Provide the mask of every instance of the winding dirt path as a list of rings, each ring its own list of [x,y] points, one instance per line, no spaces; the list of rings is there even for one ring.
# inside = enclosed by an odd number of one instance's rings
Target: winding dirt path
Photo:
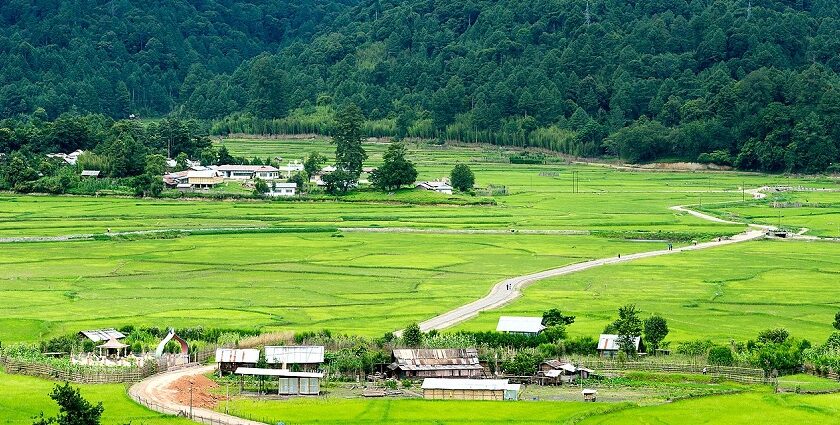
[[[200,423],[220,425],[265,425],[264,423],[253,421],[203,408],[186,406],[175,401],[176,391],[169,388],[174,382],[182,378],[209,373],[216,369],[214,365],[199,365],[154,375],[133,385],[128,389],[128,395],[136,402],[150,409],[161,413],[174,415],[189,418],[192,411],[192,420]]]

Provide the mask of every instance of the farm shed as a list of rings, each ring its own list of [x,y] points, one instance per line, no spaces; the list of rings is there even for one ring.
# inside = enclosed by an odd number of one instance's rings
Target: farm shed
[[[555,360],[548,360],[540,364],[540,369],[538,374],[545,378],[544,383],[560,384],[564,382],[570,383],[579,378],[584,379],[588,378],[594,371],[586,368],[576,366],[570,363],[554,359]]]
[[[201,171],[188,171],[186,175],[187,181],[191,188],[205,189],[213,187],[223,182],[222,178],[217,176],[216,171],[210,170],[205,170]]]
[[[324,346],[266,346],[265,349],[266,362],[270,365],[280,365],[283,370],[293,366],[301,370],[306,371],[318,370],[324,361]]]
[[[477,378],[483,375],[484,370],[479,361],[477,350],[472,349],[393,349],[392,363],[388,367],[392,376],[400,379],[421,377],[438,378]]]
[[[542,318],[540,317],[501,316],[498,321],[496,331],[499,332],[528,335],[535,335],[542,331],[545,327],[542,323]]]
[[[424,399],[480,400],[517,400],[521,386],[518,384],[510,384],[508,380],[454,379],[427,378],[423,382],[422,387]]]
[[[80,331],[78,336],[86,338],[96,343],[97,342],[108,341],[112,339],[116,339],[117,340],[125,338],[124,334],[112,328],[105,329],[91,330]]]
[[[241,367],[255,367],[259,360],[259,350],[255,349],[237,349],[217,348],[215,355],[215,362],[217,363],[220,374],[230,373]]]
[[[240,375],[240,391],[244,391],[244,376],[252,376],[278,378],[278,395],[316,395],[320,394],[320,381],[323,376],[321,373],[308,372],[292,372],[288,370],[244,367],[240,367],[235,370],[235,374]]]
[[[597,346],[597,351],[601,357],[612,357],[618,354],[620,347],[618,340],[619,336],[614,334],[601,334]],[[633,343],[637,353],[642,353],[645,349],[639,336],[633,338]]]

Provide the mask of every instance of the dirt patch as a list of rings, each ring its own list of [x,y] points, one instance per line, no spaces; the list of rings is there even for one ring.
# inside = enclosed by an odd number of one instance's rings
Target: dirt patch
[[[225,399],[224,395],[212,394],[210,390],[217,388],[218,384],[205,376],[200,375],[194,376],[185,376],[171,383],[166,389],[177,392],[172,399],[181,405],[190,406],[190,390],[191,386],[190,381],[192,381],[192,406],[213,409],[221,401]]]

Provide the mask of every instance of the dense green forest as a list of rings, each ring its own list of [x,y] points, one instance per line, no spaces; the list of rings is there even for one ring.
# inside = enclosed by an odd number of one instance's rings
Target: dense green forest
[[[541,147],[579,156],[614,155],[633,162],[672,159],[712,162],[750,170],[807,172],[836,171],[840,160],[840,2],[833,0],[383,0],[267,1],[182,0],[133,2],[125,0],[11,0],[0,7],[0,117],[7,128],[23,125],[39,107],[51,121],[64,113],[152,117],[168,115],[212,121],[212,133],[332,133],[334,109],[352,101],[366,114],[365,133],[377,136],[409,136]]]

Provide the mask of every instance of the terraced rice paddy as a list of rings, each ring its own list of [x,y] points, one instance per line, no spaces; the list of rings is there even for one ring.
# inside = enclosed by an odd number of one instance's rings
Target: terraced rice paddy
[[[650,244],[586,236],[522,235],[401,234],[345,233],[340,238],[329,232],[316,233],[230,234],[130,241],[97,241],[9,244],[0,254],[0,326],[3,330],[2,342],[38,339],[45,335],[72,333],[85,328],[131,324],[157,326],[199,326],[258,328],[269,330],[330,330],[377,336],[481,297],[495,282],[511,275],[541,270],[601,256],[604,251],[629,253],[648,249]]]

